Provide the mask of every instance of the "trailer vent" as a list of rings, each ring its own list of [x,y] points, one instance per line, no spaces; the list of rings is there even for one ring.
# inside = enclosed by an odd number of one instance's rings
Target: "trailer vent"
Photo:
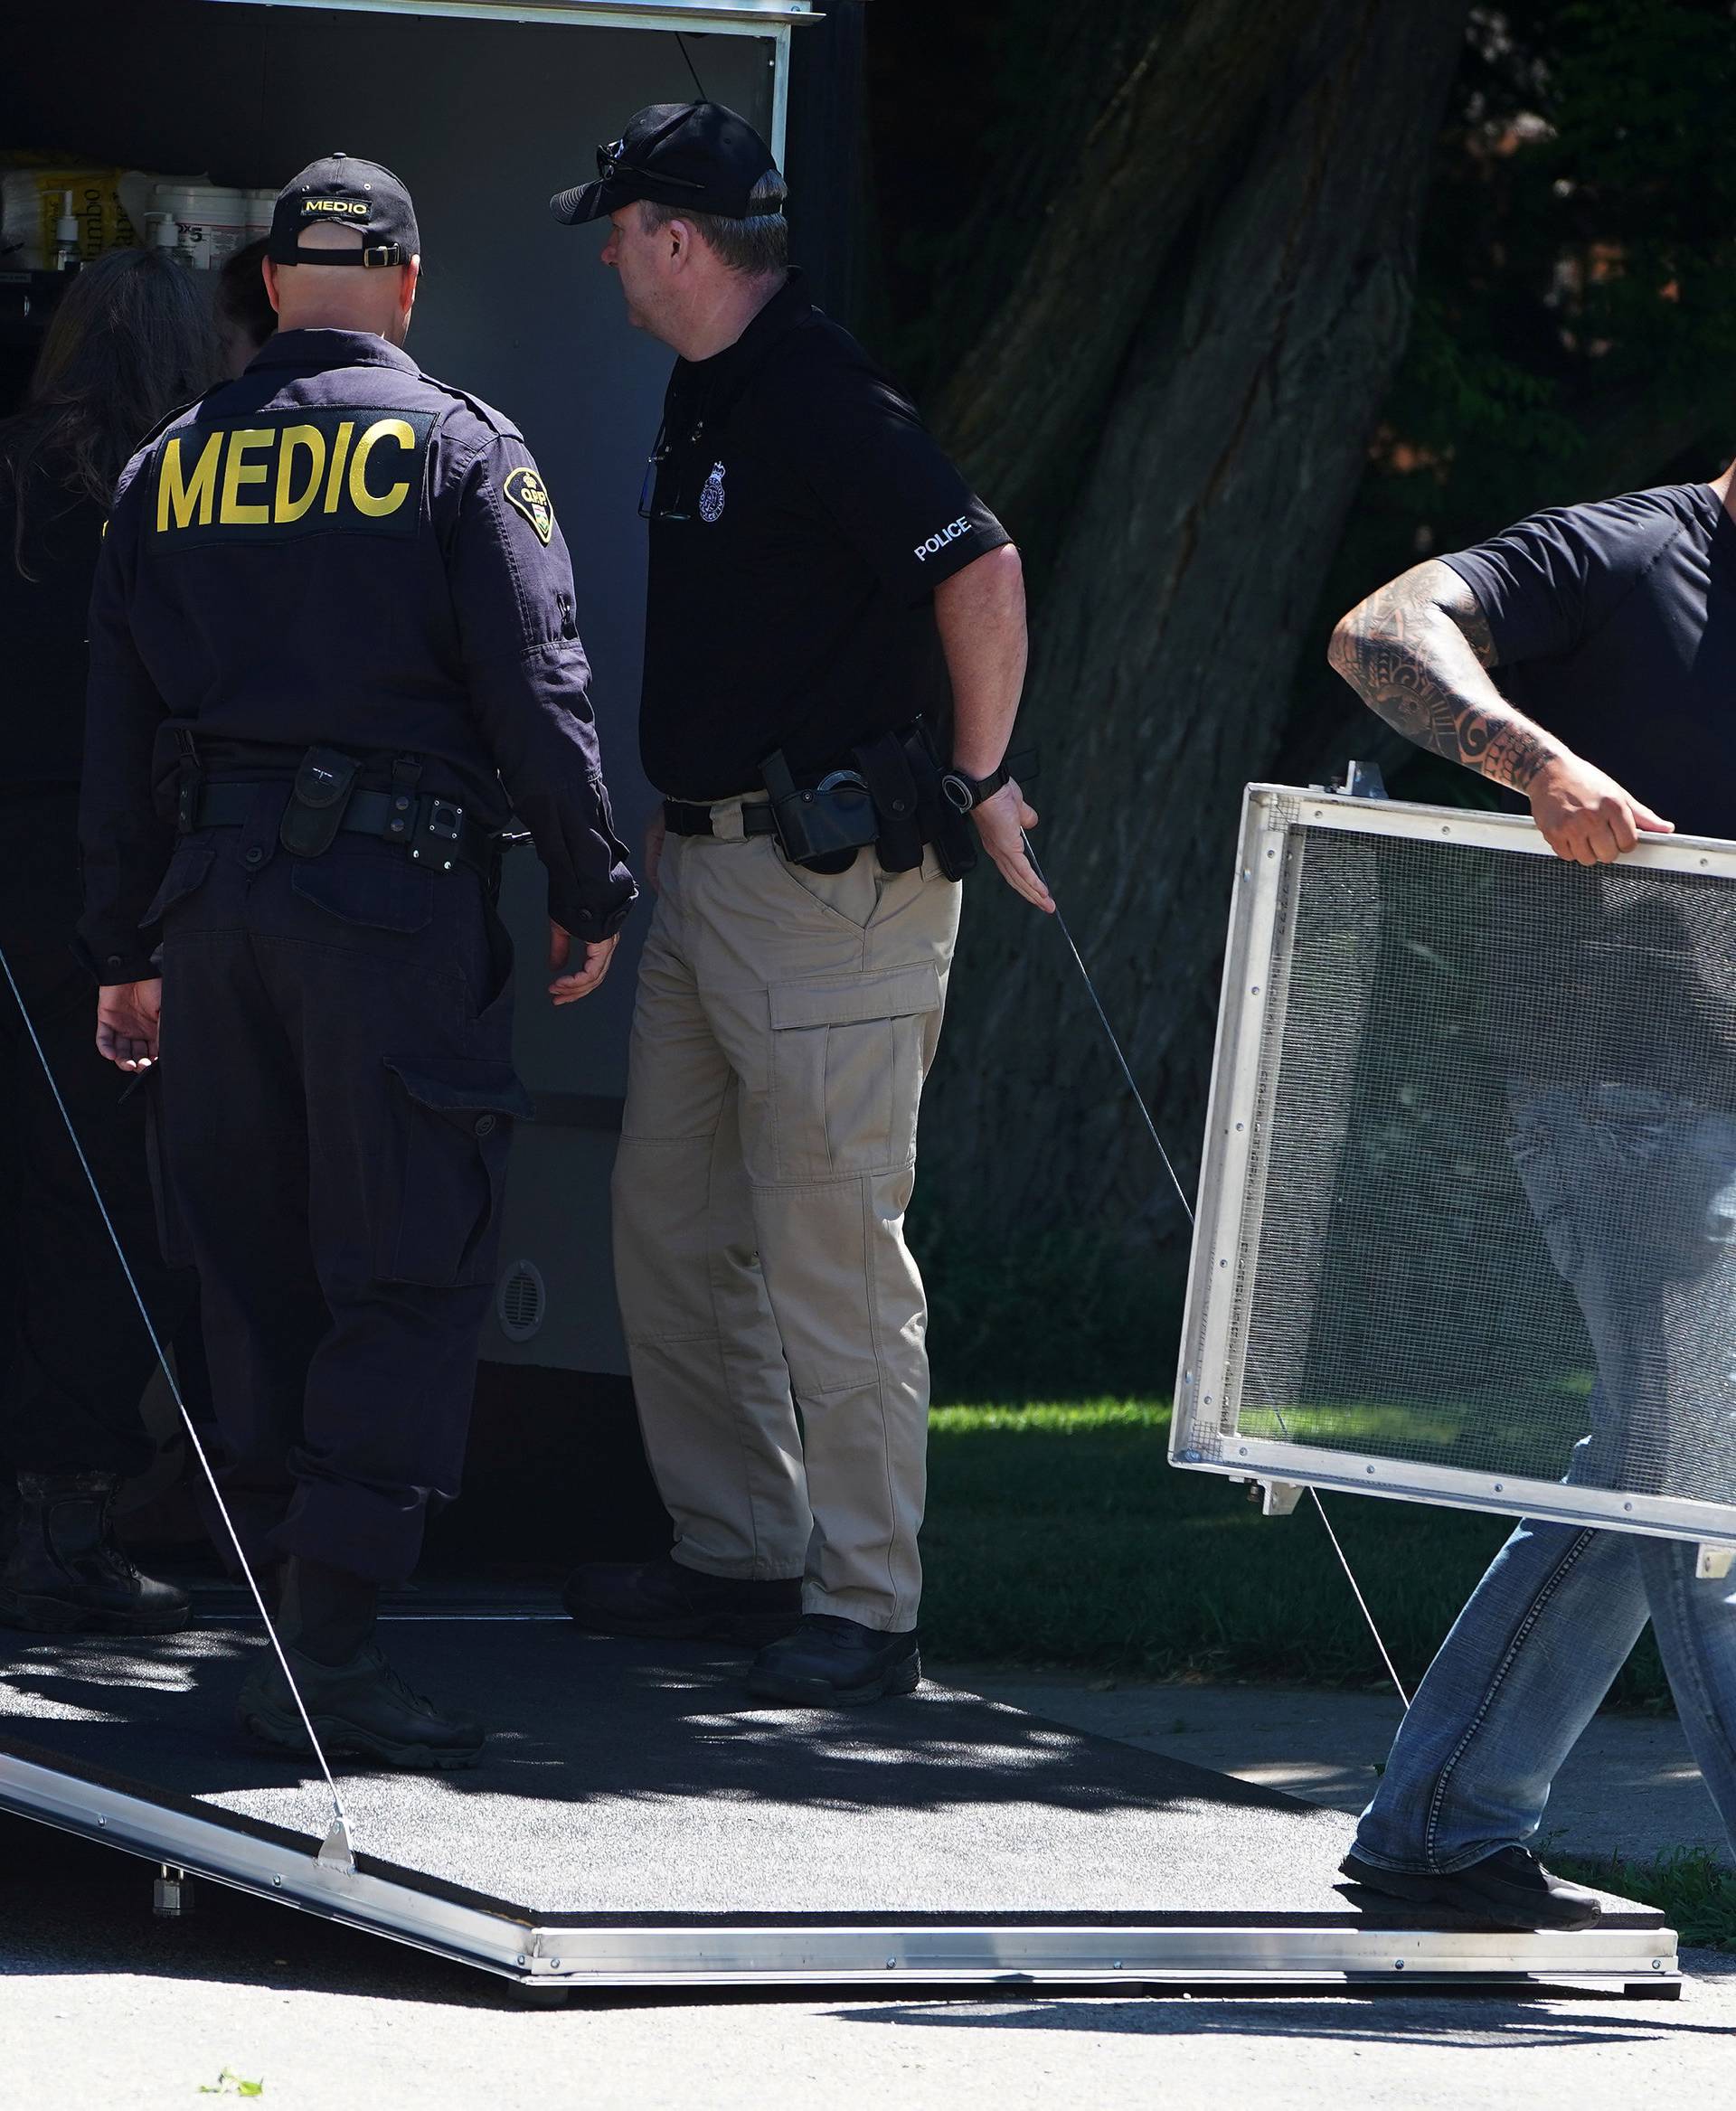
[[[543,1278],[535,1265],[527,1259],[514,1262],[501,1280],[497,1293],[496,1312],[501,1330],[511,1342],[524,1342],[540,1330],[546,1311],[546,1292]]]

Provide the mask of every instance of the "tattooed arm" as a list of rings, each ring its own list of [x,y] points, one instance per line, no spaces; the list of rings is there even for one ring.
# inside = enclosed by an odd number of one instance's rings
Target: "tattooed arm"
[[[1419,745],[1526,796],[1541,831],[1560,856],[1586,864],[1608,862],[1637,843],[1638,831],[1667,832],[1670,825],[1558,739],[1527,718],[1502,695],[1488,673],[1496,657],[1488,623],[1470,587],[1449,566],[1433,560],[1414,567],[1353,608],[1335,627],[1328,654],[1332,664],[1378,716]]]

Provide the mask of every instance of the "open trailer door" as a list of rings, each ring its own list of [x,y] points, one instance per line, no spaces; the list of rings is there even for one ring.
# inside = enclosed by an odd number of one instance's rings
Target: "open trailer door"
[[[615,277],[598,264],[599,231],[559,227],[545,211],[549,195],[591,173],[595,149],[644,104],[706,94],[741,111],[782,155],[795,34],[827,33],[807,0],[293,0],[266,6],[249,0],[93,0],[78,10],[27,8],[8,23],[0,82],[0,147],[269,193],[313,155],[339,147],[382,160],[411,185],[428,251],[410,349],[424,369],[500,406],[524,430],[548,480],[571,552],[609,782],[629,842],[653,803],[637,757],[646,543],[637,502],[671,355],[626,324]],[[592,1002],[555,1013],[534,995],[546,950],[543,874],[528,853],[507,861],[501,905],[522,961],[515,1057],[538,1115],[514,1136],[495,1302],[484,1335],[467,1500],[435,1526],[436,1557],[472,1559],[531,1549],[533,1558],[625,1557],[656,1551],[666,1529],[643,1464],[612,1287],[608,1190],[625,1087],[627,1039],[644,918],[629,920],[613,975]]]

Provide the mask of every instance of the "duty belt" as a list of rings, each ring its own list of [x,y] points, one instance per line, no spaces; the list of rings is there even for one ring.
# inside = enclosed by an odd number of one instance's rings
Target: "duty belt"
[[[337,832],[361,834],[408,846],[411,859],[446,872],[459,864],[492,880],[501,852],[524,840],[522,835],[484,827],[467,816],[464,807],[456,802],[407,790],[383,791],[360,787],[351,791]],[[203,782],[188,787],[181,806],[180,830],[184,834],[204,827],[242,825],[251,819],[262,782]],[[287,779],[263,781],[288,790]]]
[[[666,798],[664,802],[665,823],[670,833],[684,836],[707,836],[714,834],[712,806]],[[751,837],[775,834],[776,829],[771,806],[768,800],[755,799],[741,803],[741,818],[743,836]]]

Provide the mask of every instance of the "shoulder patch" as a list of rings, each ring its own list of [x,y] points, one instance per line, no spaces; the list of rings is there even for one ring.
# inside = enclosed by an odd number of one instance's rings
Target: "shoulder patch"
[[[552,505],[540,474],[533,467],[522,464],[509,472],[503,483],[503,495],[527,521],[545,548],[550,542],[554,523]]]

